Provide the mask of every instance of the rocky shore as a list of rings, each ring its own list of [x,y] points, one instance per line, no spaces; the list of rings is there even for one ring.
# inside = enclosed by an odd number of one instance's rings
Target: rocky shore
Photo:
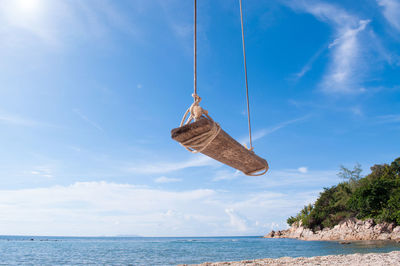
[[[285,257],[277,259],[265,259],[249,260],[237,262],[226,262],[204,263],[198,265],[205,266],[244,266],[277,265],[355,265],[359,266],[374,265],[399,265],[400,259],[400,251],[394,251],[389,253],[376,253],[362,254],[340,255],[319,256],[307,258],[303,257],[295,258]]]
[[[392,223],[385,223],[377,224],[371,219],[363,221],[354,218],[350,218],[343,221],[332,228],[325,228],[322,230],[313,231],[302,226],[301,223],[294,223],[290,229],[278,231],[272,231],[263,237],[268,238],[291,238],[305,240],[335,240],[339,241],[348,240],[394,240],[400,242],[400,226],[396,226]]]

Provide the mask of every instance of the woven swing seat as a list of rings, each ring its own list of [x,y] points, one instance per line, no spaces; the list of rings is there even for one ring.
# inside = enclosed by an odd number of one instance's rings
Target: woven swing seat
[[[202,153],[222,163],[241,171],[247,175],[257,175],[264,174],[268,169],[268,164],[266,160],[256,155],[254,152],[247,149],[229,135],[223,130],[221,129],[218,134],[201,152]],[[180,143],[190,143],[190,140],[202,135],[212,130],[214,122],[202,117],[196,121],[171,130],[171,138]],[[185,144],[190,147],[190,145]]]

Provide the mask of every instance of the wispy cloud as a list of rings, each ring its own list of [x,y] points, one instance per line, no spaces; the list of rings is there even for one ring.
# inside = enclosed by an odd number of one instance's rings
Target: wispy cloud
[[[77,114],[79,117],[90,125],[99,130],[100,131],[104,131],[102,127],[95,122],[90,119],[78,109],[73,109],[73,112]]]
[[[356,116],[363,116],[364,114],[362,108],[359,106],[354,106],[350,108],[351,113]]]
[[[248,223],[247,219],[239,214],[232,208],[227,208],[229,209],[225,209],[225,213],[229,216],[230,222],[230,226],[234,228],[238,231],[240,232],[244,232],[248,230]]]
[[[197,167],[217,165],[215,161],[208,157],[203,155],[188,155],[193,157],[189,160],[177,162],[162,162],[150,163],[142,164],[138,163],[134,166],[130,166],[125,169],[130,172],[140,174],[161,174],[181,170],[188,168]]]
[[[343,9],[337,6],[322,1],[318,1],[312,0],[313,1],[299,0],[294,0],[292,1],[283,1],[290,7],[297,11],[304,12],[308,12],[316,17],[320,20],[338,25],[349,26],[354,26],[358,22],[357,18],[349,14]]]
[[[117,7],[113,1],[106,0],[102,1],[98,1],[88,0],[90,1],[80,2],[73,4],[69,3],[70,12],[74,15],[76,24],[82,28],[80,32],[82,35],[84,28],[88,29],[94,35],[91,37],[98,37],[103,38],[109,36],[111,31],[116,30],[134,37],[140,36],[140,29],[133,23],[132,18],[135,18],[131,14],[129,17],[125,11]],[[128,11],[135,12],[135,8],[130,8]]]
[[[161,6],[163,10],[165,21],[173,35],[178,39],[186,54],[189,55],[192,51],[192,44],[193,26],[191,17],[191,13],[189,16],[178,11],[182,9],[183,2],[176,2],[172,5],[173,1],[168,2],[164,1],[160,1]],[[201,26],[198,22],[198,35],[201,35]]]
[[[383,13],[386,19],[393,27],[399,31],[400,31],[400,1],[396,0],[377,0],[378,4],[383,7]]]
[[[377,119],[379,123],[400,123],[400,114],[388,114],[390,115],[386,115],[378,116]]]
[[[317,59],[319,58],[322,53],[326,48],[325,46],[324,46],[315,53],[303,67],[299,72],[294,74],[295,81],[301,78],[308,72],[311,70],[312,66]]]
[[[170,183],[181,182],[182,180],[183,179],[175,178],[171,178],[164,176],[157,178],[153,181],[156,183]]]
[[[17,126],[32,127],[48,127],[59,128],[59,126],[44,122],[39,121],[29,118],[25,117],[15,114],[5,113],[0,111],[0,124],[3,123]]]
[[[229,180],[233,180],[241,176],[244,176],[244,174],[237,170],[236,171],[222,170],[218,170],[220,171],[216,171],[215,177],[211,180],[216,181]]]
[[[43,0],[38,0],[26,1],[16,0],[14,1],[0,1],[0,22],[2,25],[2,30],[0,31],[0,35],[2,38],[2,45],[18,45],[27,40],[28,38],[39,39],[47,43],[52,43],[56,40],[47,26],[46,28],[47,16],[46,12],[47,8],[47,1]],[[16,37],[15,32],[19,33]],[[27,36],[31,34],[31,37]]]
[[[258,140],[266,136],[290,125],[296,123],[307,120],[309,117],[310,119],[310,115],[306,115],[306,116],[282,122],[276,125],[269,128],[259,130],[254,132],[252,139],[254,141]],[[248,145],[248,141],[247,137],[245,137],[240,140],[240,143]]]
[[[24,118],[19,116],[6,114],[0,114],[0,122],[16,125],[23,126],[28,126],[30,127],[35,126],[39,126],[37,125],[41,124],[36,121]]]
[[[54,177],[53,170],[48,166],[37,166],[39,167],[35,167],[34,170],[33,170],[29,172],[31,175],[43,177],[48,178],[52,178]]]
[[[261,187],[267,188],[292,187],[300,188],[300,187],[308,189],[306,190],[315,189],[320,189],[328,186],[337,184],[340,180],[337,176],[337,171],[333,170],[310,170],[306,167],[300,167],[297,169],[291,169],[277,170],[271,169],[267,175],[271,178],[266,179],[263,177],[254,177],[246,180],[246,182],[254,183]]]
[[[367,69],[363,69],[364,64],[364,60],[361,55],[362,49],[358,36],[366,27],[370,20],[359,20],[359,26],[355,28],[351,28],[341,29],[338,38],[333,41],[328,47],[333,50],[333,60],[328,72],[323,79],[321,87],[324,91],[331,93],[335,92],[346,93],[357,93],[364,92],[365,90],[362,85],[362,79],[364,74]]]
[[[304,101],[300,101],[292,99],[289,99],[288,102],[292,105],[296,106],[298,108],[317,109],[313,111],[315,112],[319,112],[322,110],[328,110],[331,112],[342,112],[349,113],[356,117],[359,117],[364,116],[363,106],[356,104],[358,105],[351,104],[350,106],[346,105],[342,106],[339,105],[335,102],[328,102]]]
[[[323,78],[319,85],[322,91],[329,93],[359,93],[364,91],[362,84],[365,74],[369,70],[366,63],[364,64],[365,57],[363,55],[367,50],[368,43],[362,42],[360,36],[365,30],[370,20],[360,19],[355,15],[349,13],[345,10],[332,4],[315,1],[300,1],[289,1],[285,3],[297,11],[310,13],[318,19],[329,24],[334,28],[335,34],[335,39],[328,47],[331,51],[331,61]],[[300,77],[308,71],[312,63],[319,54],[318,51],[305,67],[297,75]]]
[[[11,49],[29,46],[38,43],[46,45],[47,50],[50,47],[55,48],[63,47],[71,44],[71,39],[80,41],[97,40],[109,41],[110,34],[112,30],[116,30],[134,37],[137,41],[139,32],[138,28],[132,20],[133,16],[127,16],[125,10],[118,9],[112,1],[95,1],[91,0],[85,1],[62,1],[40,0],[5,0],[0,2],[0,23],[2,27],[0,31],[1,45]]]

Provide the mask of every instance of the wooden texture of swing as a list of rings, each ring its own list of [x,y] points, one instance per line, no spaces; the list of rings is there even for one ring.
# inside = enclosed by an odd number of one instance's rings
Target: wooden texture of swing
[[[200,152],[214,159],[241,171],[247,175],[261,175],[267,172],[268,168],[268,164],[267,161],[256,155],[254,152],[247,149],[227,134],[224,130],[220,129],[215,138]],[[172,138],[180,143],[185,143],[185,146],[192,147],[191,144],[194,144],[199,137],[212,131],[213,125],[214,122],[204,117],[202,117],[194,122],[172,130],[171,133]]]
[[[248,89],[246,60],[243,23],[242,0],[240,0],[240,8],[243,46],[246,89],[250,149],[248,149],[235,140],[220,127],[209,115],[207,111],[199,106],[201,99],[197,94],[197,31],[197,15],[196,0],[194,0],[194,94],[193,92],[194,103],[188,109],[184,115],[179,128],[171,129],[171,137],[182,145],[191,152],[195,153],[200,152],[214,159],[241,171],[247,175],[256,176],[265,174],[269,168],[267,161],[254,153],[252,144],[251,133],[250,115]]]

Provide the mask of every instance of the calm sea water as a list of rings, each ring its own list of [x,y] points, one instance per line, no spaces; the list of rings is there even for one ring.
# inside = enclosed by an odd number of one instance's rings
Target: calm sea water
[[[276,258],[286,256],[296,257],[303,256],[314,256],[336,254],[387,252],[400,249],[400,244],[385,242],[360,242],[344,245],[334,242],[304,241],[289,239],[265,239],[258,237],[201,237],[167,238],[117,237],[44,237],[0,236],[0,265],[91,265],[95,264],[108,265],[173,265],[187,263],[187,264],[217,261],[232,261],[262,258]]]

